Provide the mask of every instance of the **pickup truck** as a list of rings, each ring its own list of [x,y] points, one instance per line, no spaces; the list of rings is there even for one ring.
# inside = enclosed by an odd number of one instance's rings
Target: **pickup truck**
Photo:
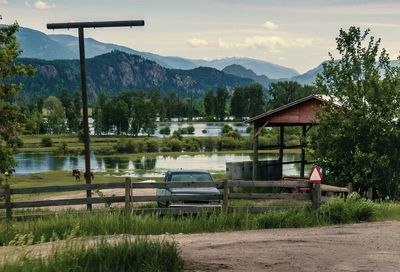
[[[208,171],[186,170],[176,170],[172,171],[168,171],[165,175],[164,182],[213,182],[213,179],[211,175]],[[217,188],[213,187],[206,187],[198,188],[192,187],[194,188],[177,188],[157,189],[156,194],[157,196],[174,195],[183,195],[187,196],[194,195],[217,195],[221,194]],[[221,204],[219,200],[212,200],[208,201],[198,200],[187,200],[183,201],[178,201],[174,202],[166,201],[158,201],[158,207],[169,207],[192,206],[217,207],[221,207]]]

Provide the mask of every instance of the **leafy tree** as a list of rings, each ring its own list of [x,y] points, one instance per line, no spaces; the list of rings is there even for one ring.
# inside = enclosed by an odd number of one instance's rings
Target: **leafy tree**
[[[295,81],[284,81],[280,82],[271,83],[269,90],[270,96],[268,103],[268,109],[274,109],[289,103],[316,93],[315,87],[310,85],[302,85]]]
[[[54,96],[49,96],[44,102],[44,108],[47,118],[48,133],[59,134],[64,133],[66,132],[65,117],[65,111],[62,104],[60,100]]]
[[[259,84],[251,84],[246,88],[248,91],[247,96],[248,94],[248,101],[249,105],[248,112],[248,116],[252,117],[260,114],[264,112],[265,112],[265,107],[266,103],[263,90],[261,85]]]
[[[335,60],[330,53],[330,61],[324,64],[324,70],[317,78],[316,84],[319,91],[328,94],[331,98],[320,118],[320,125],[316,127],[313,137],[316,158],[319,164],[326,172],[326,181],[338,185],[345,185],[349,182],[353,182],[353,187],[361,193],[365,193],[369,187],[373,187],[375,197],[384,198],[388,197],[392,199],[396,196],[399,187],[400,167],[400,130],[398,118],[400,114],[399,110],[400,94],[400,73],[399,68],[390,66],[389,56],[384,49],[380,50],[380,39],[376,40],[369,34],[369,30],[363,31],[356,27],[350,27],[349,31],[341,30],[336,40],[340,58]]]
[[[212,91],[213,90],[208,90],[205,95],[204,98],[204,102],[203,100],[204,105],[204,109],[206,116],[210,117],[215,115],[215,103],[216,105],[215,97]]]
[[[144,114],[147,110],[147,106],[145,103],[144,93],[139,93],[134,97],[133,102],[133,109],[131,113],[131,133],[136,136],[139,134],[144,125],[146,121],[146,115]]]
[[[238,87],[234,89],[233,95],[231,99],[231,115],[239,119],[241,119],[247,115],[249,106],[248,100],[248,96],[245,88],[239,87]]]
[[[220,121],[222,121],[225,119],[226,115],[226,108],[228,97],[228,92],[226,88],[220,87],[217,90],[215,106],[215,112]]]
[[[16,59],[22,51],[19,46],[15,34],[19,28],[18,24],[16,23],[9,26],[0,26],[0,121],[0,173],[10,172],[12,168],[17,164],[13,157],[13,152],[15,148],[20,141],[18,137],[22,127],[21,124],[24,119],[17,105],[11,103],[12,99],[23,86],[11,82],[18,76],[31,75],[34,73],[34,69],[30,66],[26,66],[15,62]]]

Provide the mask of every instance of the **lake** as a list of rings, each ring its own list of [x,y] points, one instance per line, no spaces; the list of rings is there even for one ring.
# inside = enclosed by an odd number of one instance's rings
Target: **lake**
[[[222,127],[226,124],[230,126],[234,129],[239,131],[242,136],[246,136],[250,135],[245,131],[249,125],[244,123],[217,123],[209,122],[211,123],[183,122],[157,122],[156,125],[157,125],[156,130],[154,136],[158,137],[162,137],[165,135],[161,135],[159,131],[165,127],[170,127],[171,134],[176,131],[180,128],[185,128],[189,126],[193,126],[195,130],[194,134],[186,136],[189,136],[203,137],[208,136],[220,136]],[[90,133],[94,136],[93,119],[89,118],[89,125]],[[146,134],[144,134],[138,134],[142,136]],[[182,135],[185,136],[187,135]]]
[[[109,157],[104,157],[98,156],[93,152],[91,158],[91,163],[92,171],[113,174],[111,175],[138,177],[162,177],[165,172],[169,169],[189,169],[208,170],[212,172],[221,171],[225,171],[227,162],[251,161],[252,156],[248,154],[207,154],[189,155],[167,156],[146,156],[136,159],[130,159],[126,157],[119,157],[115,156]],[[84,155],[60,155],[42,152],[44,153],[18,153],[15,157],[19,164],[15,169],[17,175],[27,175],[37,173],[52,171],[72,171],[72,169],[77,169],[84,170]],[[283,175],[299,175],[299,165],[288,164],[283,166]],[[278,159],[278,155],[264,154],[259,154],[259,160]],[[285,155],[284,161],[300,160],[300,155]]]

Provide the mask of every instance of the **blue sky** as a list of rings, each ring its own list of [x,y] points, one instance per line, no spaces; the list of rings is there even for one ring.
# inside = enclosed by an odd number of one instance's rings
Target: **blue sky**
[[[400,1],[340,0],[335,1],[265,0],[140,0],[0,0],[0,13],[3,18],[3,24],[18,21],[20,25],[36,29],[48,33],[68,33],[76,36],[76,31],[49,31],[45,27],[48,22],[64,22],[106,20],[144,19],[147,25],[143,28],[99,29],[86,31],[86,36],[105,42],[121,44],[138,50],[151,52],[163,55],[171,55],[199,59],[210,59],[237,56],[257,58],[293,68],[300,72],[304,72],[315,67],[327,58],[329,52],[335,52],[335,39],[340,29],[355,25],[365,28],[371,28],[372,35],[382,38],[382,45],[386,48],[393,59],[397,57],[400,47]]]

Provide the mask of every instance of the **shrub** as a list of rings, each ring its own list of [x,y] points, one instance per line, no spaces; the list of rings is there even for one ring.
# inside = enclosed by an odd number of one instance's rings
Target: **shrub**
[[[161,128],[159,131],[160,134],[163,135],[170,135],[171,131],[169,126],[168,126]]]
[[[224,137],[229,137],[233,138],[237,140],[241,140],[243,139],[238,130],[232,130],[224,134]]]
[[[41,142],[42,146],[47,147],[51,147],[53,146],[53,142],[51,138],[49,137],[43,137],[41,140]]]
[[[218,140],[214,137],[202,137],[201,139],[202,145],[202,149],[203,147],[205,151],[215,151],[213,150],[217,149]]]
[[[144,144],[146,144],[146,148],[147,152],[158,152],[159,148],[159,145],[157,141],[155,140],[149,140]]]
[[[97,154],[106,155],[111,155],[116,153],[116,150],[112,147],[108,146],[100,148],[96,152]]]
[[[222,127],[221,132],[221,134],[222,136],[229,132],[233,130],[234,129],[230,126],[226,124]]]
[[[184,141],[183,148],[184,146],[185,151],[189,151],[194,152],[199,151],[201,147],[201,145],[200,141],[196,138],[186,138]]]
[[[182,134],[179,128],[178,130],[174,131],[172,136],[173,138],[177,138],[177,139],[181,140],[183,139]]]
[[[181,140],[175,138],[171,138],[167,143],[167,145],[170,149],[171,151],[176,152],[182,151],[182,147],[183,147],[182,141],[179,141]]]
[[[114,146],[115,151],[118,153],[138,153],[136,143],[131,140],[127,140],[129,141],[120,141],[116,144]]]
[[[187,134],[193,135],[195,131],[195,128],[191,125],[187,127]]]
[[[221,150],[228,149],[238,149],[242,147],[243,142],[239,140],[237,140],[231,137],[229,137],[223,136],[219,141],[219,147]]]

